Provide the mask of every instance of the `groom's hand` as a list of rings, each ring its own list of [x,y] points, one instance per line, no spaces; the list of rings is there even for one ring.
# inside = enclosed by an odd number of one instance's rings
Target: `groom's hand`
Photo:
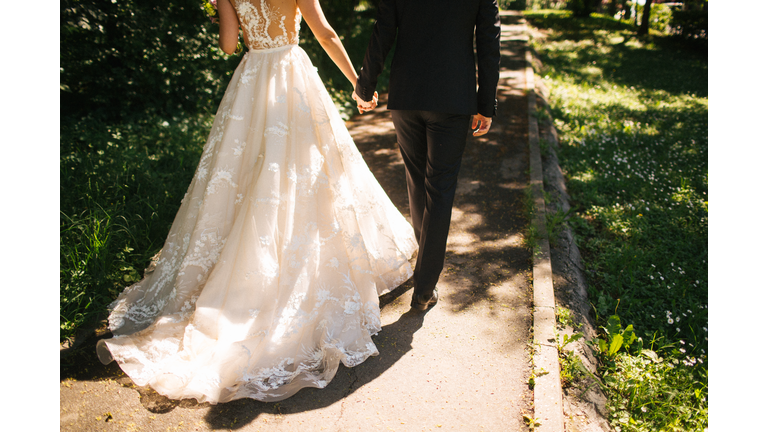
[[[373,110],[377,106],[378,100],[378,93],[374,91],[373,99],[370,101],[364,101],[360,98],[356,92],[353,93],[353,98],[357,103],[357,107],[360,114],[369,111]]]
[[[492,121],[492,117],[486,117],[480,114],[473,115],[472,122],[473,136],[480,136],[485,134],[489,131]]]

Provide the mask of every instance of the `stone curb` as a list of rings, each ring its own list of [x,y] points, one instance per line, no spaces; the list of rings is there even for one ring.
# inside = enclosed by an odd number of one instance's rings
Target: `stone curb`
[[[535,229],[537,246],[533,254],[533,297],[534,311],[533,315],[534,347],[535,351],[533,361],[534,385],[534,415],[537,425],[536,430],[543,432],[564,432],[563,402],[556,334],[555,300],[552,275],[550,248],[546,227],[546,207],[544,195],[542,161],[539,144],[538,121],[536,115],[536,92],[530,47],[526,43],[526,89],[528,100],[528,137],[530,156],[530,181],[532,196],[534,203],[534,212],[532,224]]]

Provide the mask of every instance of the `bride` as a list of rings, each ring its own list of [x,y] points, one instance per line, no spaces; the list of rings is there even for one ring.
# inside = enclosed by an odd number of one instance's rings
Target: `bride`
[[[115,360],[137,385],[148,385],[171,399],[194,398],[201,402],[220,403],[246,397],[270,402],[285,399],[305,387],[326,387],[341,363],[350,368],[379,353],[370,336],[380,331],[378,296],[402,284],[413,274],[408,260],[417,247],[412,228],[393,205],[364,162],[312,64],[298,44],[301,16],[329,55],[354,86],[358,78],[343,46],[324,16],[317,0],[219,0],[220,46],[226,53],[234,52],[241,26],[248,50],[234,73],[221,103],[198,166],[163,247],[144,279],[126,289],[110,307],[109,327],[114,337],[98,342],[97,353],[104,364]]]

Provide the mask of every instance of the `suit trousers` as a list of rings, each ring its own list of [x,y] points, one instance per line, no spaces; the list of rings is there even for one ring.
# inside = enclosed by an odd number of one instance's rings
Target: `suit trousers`
[[[443,267],[452,209],[462,157],[472,116],[426,111],[391,110],[392,119],[395,127],[399,146],[405,165],[410,209],[415,235],[419,245],[418,253],[414,275],[414,298],[430,296],[437,283]]]

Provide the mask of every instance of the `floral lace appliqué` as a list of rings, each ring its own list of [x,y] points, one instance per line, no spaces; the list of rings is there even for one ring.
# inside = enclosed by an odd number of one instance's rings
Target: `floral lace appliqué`
[[[291,44],[297,44],[301,17],[300,13],[296,9],[292,31],[289,32],[286,26],[286,16],[280,14],[277,6],[271,4],[266,0],[236,0],[236,10],[244,31],[250,44],[250,48],[254,50],[276,48]],[[270,30],[279,33],[274,37],[270,36]]]

